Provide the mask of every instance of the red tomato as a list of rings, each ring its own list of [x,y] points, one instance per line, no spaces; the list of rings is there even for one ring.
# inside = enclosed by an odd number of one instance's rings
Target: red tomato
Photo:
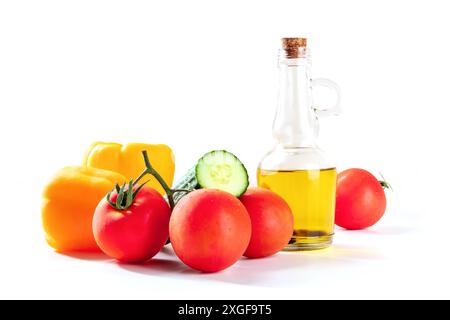
[[[114,208],[104,199],[101,201],[96,209],[93,220],[93,229],[95,240],[104,253],[111,257],[123,262],[142,262],[148,260],[160,251],[168,238],[168,228],[170,217],[170,208],[162,196],[154,189],[148,187],[140,190],[131,206],[124,210],[119,210]],[[117,193],[113,193],[111,199],[114,203],[117,198]]]
[[[384,189],[378,180],[368,171],[361,169],[348,169],[338,174],[337,180],[336,201],[336,224],[341,227],[352,230],[364,229],[373,225],[379,221],[385,212],[386,206],[386,199]]]
[[[235,263],[242,255],[249,244],[251,233],[251,222],[247,210],[237,198],[227,192],[209,189],[202,189],[190,193],[180,200],[173,211],[169,226],[171,243],[176,254],[184,263],[192,268],[205,272],[216,272],[224,269]]]
[[[246,192],[240,199],[246,208],[250,216],[252,225],[252,233],[249,245],[244,254],[246,256],[250,258],[260,258],[272,255],[283,249],[289,242],[293,234],[293,215],[289,206],[284,199],[275,193],[269,190],[261,188],[249,188]]]

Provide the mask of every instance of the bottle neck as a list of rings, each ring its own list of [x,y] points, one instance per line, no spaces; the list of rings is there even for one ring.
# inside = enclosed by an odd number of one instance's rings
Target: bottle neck
[[[279,63],[279,84],[278,107],[273,126],[273,135],[280,145],[286,148],[314,147],[316,143],[317,122],[316,117],[312,109],[312,99],[310,69],[311,67],[310,59],[307,57],[293,59],[282,57]]]

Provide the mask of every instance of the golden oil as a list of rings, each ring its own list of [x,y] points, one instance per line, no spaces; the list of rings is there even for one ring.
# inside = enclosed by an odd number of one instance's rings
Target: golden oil
[[[334,231],[335,198],[336,186],[336,168],[330,168],[328,169],[285,171],[284,170],[276,171],[258,169],[258,185],[271,190],[280,195],[289,204],[294,216],[294,231],[293,236],[289,244],[285,249],[290,251],[318,249],[327,247],[331,244]]]

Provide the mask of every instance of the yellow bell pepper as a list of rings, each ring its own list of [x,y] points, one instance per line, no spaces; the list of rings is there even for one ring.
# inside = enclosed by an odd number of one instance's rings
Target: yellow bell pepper
[[[84,166],[99,168],[117,172],[125,176],[128,180],[137,178],[145,169],[145,164],[142,158],[142,151],[145,150],[148,152],[150,160],[153,166],[159,173],[170,187],[173,182],[175,167],[174,155],[172,151],[167,145],[161,144],[154,144],[132,143],[124,145],[113,143],[97,142],[92,145],[86,154],[84,161]],[[165,195],[164,190],[154,177],[144,177],[143,181],[150,179],[146,186],[156,189],[160,194]]]
[[[44,190],[43,194],[42,219],[47,241],[52,247],[61,252],[78,251],[98,251],[100,250],[95,241],[92,229],[92,221],[95,209],[100,201],[107,193],[113,189],[116,183],[122,184],[126,181],[125,177],[115,172],[95,168],[83,167],[67,167],[62,169],[53,177]]]

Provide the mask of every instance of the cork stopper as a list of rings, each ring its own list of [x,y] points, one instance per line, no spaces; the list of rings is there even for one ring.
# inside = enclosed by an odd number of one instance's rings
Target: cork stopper
[[[307,46],[307,38],[282,38],[282,47],[285,52],[287,58],[298,58],[303,56],[306,48]]]

